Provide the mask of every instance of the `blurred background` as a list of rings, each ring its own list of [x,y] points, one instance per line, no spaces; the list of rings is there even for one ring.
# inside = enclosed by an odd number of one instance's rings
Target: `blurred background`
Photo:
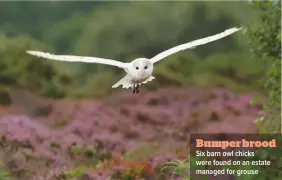
[[[231,27],[249,26],[258,22],[259,10],[250,6],[245,2],[127,2],[68,2],[46,1],[44,2],[1,2],[1,54],[3,54],[1,58],[1,66],[9,66],[5,70],[5,74],[1,76],[2,82],[31,89],[45,96],[58,98],[65,97],[86,97],[93,98],[107,96],[115,91],[110,87],[123,76],[124,72],[116,68],[103,65],[79,63],[52,62],[44,60],[35,62],[35,58],[21,53],[27,49],[51,52],[57,54],[66,54],[107,58],[128,62],[138,57],[144,57],[149,58],[165,50],[180,44],[219,33]],[[247,38],[240,32],[231,36],[195,49],[179,53],[169,57],[157,66],[155,72],[156,80],[143,88],[155,89],[166,86],[176,86],[181,87],[195,85],[216,86],[220,85],[236,90],[259,91],[261,88],[256,81],[261,78],[265,67],[253,58],[249,48]]]
[[[260,106],[251,106],[250,101],[256,97],[267,98],[267,90],[261,80],[269,69],[264,61],[260,61],[256,52],[263,52],[263,48],[272,46],[275,57],[281,57],[281,35],[274,34],[280,26],[279,5],[256,6],[249,1],[240,1],[212,2],[208,1],[170,2],[129,2],[75,1],[71,2],[55,1],[33,2],[29,1],[7,2],[1,1],[0,6],[0,74],[0,130],[3,153],[1,166],[9,173],[10,178],[21,179],[65,179],[82,176],[82,169],[87,169],[88,174],[82,177],[105,180],[111,174],[113,179],[122,179],[131,176],[134,180],[135,175],[128,175],[124,169],[136,170],[146,179],[165,179],[160,175],[148,175],[151,171],[157,172],[159,161],[166,162],[168,158],[187,157],[187,141],[191,132],[217,133],[227,132],[234,133],[255,132],[257,128],[255,122]],[[121,69],[97,64],[58,62],[34,57],[26,54],[26,50],[46,51],[55,54],[62,54],[99,57],[129,62],[138,57],[150,58],[159,53],[174,46],[222,32],[228,28],[241,27],[261,29],[249,35],[249,31],[241,31],[217,41],[172,55],[156,65],[154,72],[155,80],[141,87],[141,94],[133,95],[131,91],[119,88],[115,89],[110,87],[126,74]],[[143,166],[147,167],[146,176],[136,169]],[[262,16],[273,9],[268,20]],[[263,38],[269,39],[269,43],[264,45],[258,43],[267,42]],[[262,40],[256,44],[254,51],[254,40]],[[147,159],[136,164],[137,159]],[[112,163],[106,167],[105,162]],[[63,173],[62,167],[68,169]]]

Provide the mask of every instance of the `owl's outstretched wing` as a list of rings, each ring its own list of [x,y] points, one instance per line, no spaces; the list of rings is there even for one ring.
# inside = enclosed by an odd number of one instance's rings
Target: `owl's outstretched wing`
[[[80,56],[62,55],[56,55],[48,53],[37,51],[27,51],[27,53],[31,55],[48,59],[60,61],[77,62],[97,63],[107,65],[116,66],[122,68],[127,68],[129,64],[130,63],[123,63],[118,61],[107,59],[100,58],[94,57],[84,57]]]
[[[215,35],[209,36],[205,38],[199,39],[188,43],[182,44],[172,48],[160,53],[152,58],[150,60],[154,63],[155,63],[163,59],[168,56],[178,52],[181,51],[191,48],[193,48],[200,45],[206,44],[210,42],[212,42],[230,35],[242,29],[243,28],[232,28],[225,30],[225,31]]]

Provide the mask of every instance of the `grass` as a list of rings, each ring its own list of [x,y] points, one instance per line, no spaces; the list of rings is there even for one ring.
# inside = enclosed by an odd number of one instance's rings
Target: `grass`
[[[181,161],[182,160],[173,160],[168,162],[162,165],[164,166],[160,169],[160,172],[165,174],[164,170],[168,169],[172,169],[171,178],[175,178],[173,177],[177,176],[181,178],[181,180],[189,180],[189,175],[185,175],[185,173],[189,172],[190,165],[189,158],[186,159]]]

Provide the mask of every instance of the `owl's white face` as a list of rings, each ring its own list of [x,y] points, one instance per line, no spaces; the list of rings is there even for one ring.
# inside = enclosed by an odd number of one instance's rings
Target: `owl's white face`
[[[129,72],[128,73],[136,80],[142,80],[146,79],[150,77],[153,71],[153,64],[149,59],[143,58],[138,58],[131,62],[131,68],[128,69]]]

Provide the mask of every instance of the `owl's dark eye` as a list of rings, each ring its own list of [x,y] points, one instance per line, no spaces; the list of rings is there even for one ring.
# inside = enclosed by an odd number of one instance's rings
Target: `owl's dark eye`
[[[149,67],[146,66],[143,68],[147,69]]]
[[[139,68],[140,67],[136,67],[137,71]]]

